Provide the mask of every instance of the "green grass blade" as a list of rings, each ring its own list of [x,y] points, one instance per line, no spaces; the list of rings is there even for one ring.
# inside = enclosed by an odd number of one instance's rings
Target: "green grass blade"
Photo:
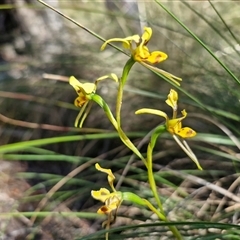
[[[240,84],[240,80],[236,77],[228,67],[217,57],[216,56],[207,45],[191,31],[184,23],[180,20],[169,10],[162,4],[161,4],[159,0],[155,0],[156,3],[161,7],[182,27],[200,44],[215,60],[219,63],[238,84]]]

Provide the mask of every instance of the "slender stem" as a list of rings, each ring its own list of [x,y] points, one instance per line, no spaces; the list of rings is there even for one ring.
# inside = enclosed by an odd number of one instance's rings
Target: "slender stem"
[[[164,214],[162,213],[157,209],[146,199],[142,198],[135,194],[131,192],[122,192],[122,199],[128,201],[129,201],[135,204],[143,206],[147,206],[151,211],[157,215],[160,220],[165,222],[169,222]],[[182,239],[181,235],[178,231],[175,226],[169,226],[169,228],[172,232],[176,238],[176,239],[180,240]]]
[[[162,220],[166,222],[169,222],[166,216],[165,215],[162,205],[161,201],[157,192],[156,184],[153,173],[152,168],[152,161],[150,161],[151,163],[150,165],[148,161],[148,169],[147,167],[148,173],[148,178],[150,185],[151,189],[156,200],[159,208],[160,209],[160,213],[156,208],[154,212],[156,213],[160,220]],[[168,226],[169,228],[172,232],[176,238],[176,239],[181,240],[182,238],[181,234],[175,226]],[[149,207],[152,211],[154,210]],[[164,219],[161,217],[164,216]],[[149,158],[148,160],[150,160]]]
[[[157,210],[148,200],[144,199],[145,202],[149,209],[158,216],[159,219],[165,222],[167,221],[166,216]]]
[[[116,105],[116,118],[119,128],[121,125],[121,110],[123,95],[123,88],[127,80],[128,74],[135,62],[133,58],[130,58],[125,65],[123,69],[122,75],[120,80],[119,83],[117,98]]]
[[[119,127],[120,125],[121,127],[121,110],[123,95],[123,85],[122,80],[120,80],[118,88],[117,100],[116,105],[116,119]]]
[[[128,74],[129,76],[129,71],[130,71],[135,62],[135,60],[131,57],[127,62],[124,67],[123,70],[121,80],[123,84],[123,86],[124,86],[127,80]]]
[[[176,226],[168,226],[171,231],[176,238],[176,239],[180,240],[184,239],[183,238],[181,234],[177,228]],[[169,220],[165,221],[168,222],[168,221]]]
[[[164,219],[160,218],[159,215],[160,214],[157,214],[160,220],[162,220],[166,222],[168,222],[168,220],[166,216],[165,215],[164,210],[162,205],[161,200],[158,194],[155,180],[153,172],[153,168],[152,164],[153,160],[152,158],[153,154],[153,150],[157,139],[162,133],[166,131],[166,129],[165,125],[161,125],[157,127],[156,128],[151,137],[151,139],[148,145],[147,154],[147,164],[148,178],[151,189],[156,200],[158,206],[161,212],[157,211],[162,215],[160,216],[164,216]],[[182,238],[181,234],[175,226],[168,226],[171,231],[176,238],[176,239],[181,240]]]
[[[124,66],[121,78],[119,82],[118,92],[116,104],[116,116],[117,128],[115,125],[115,127],[118,132],[121,139],[126,146],[131,150],[142,160],[145,165],[147,165],[145,158],[142,155],[139,151],[127,136],[124,132],[121,127],[121,109],[123,97],[123,88],[127,80],[127,78],[131,69],[135,62],[133,58],[131,57]]]
[[[157,204],[162,213],[164,213],[161,201],[157,191],[156,183],[154,177],[153,173],[153,169],[152,165],[153,159],[152,160],[153,150],[155,145],[158,137],[164,132],[166,131],[166,129],[165,125],[158,125],[154,130],[151,136],[150,142],[149,142],[147,150],[147,166],[149,183],[154,196],[157,202]]]
[[[179,231],[176,226],[168,226],[170,230],[171,230],[173,234],[176,238],[176,239],[181,240],[183,239],[181,233]],[[168,222],[168,221],[169,220],[165,221]]]
[[[118,131],[120,137],[124,144],[131,150],[142,160],[146,167],[147,167],[147,163],[145,158],[142,155],[137,148],[131,141],[123,131],[121,128],[122,127],[118,127],[117,131]]]
[[[94,101],[103,109],[111,123],[112,123],[114,127],[117,131],[122,142],[131,150],[141,159],[146,166],[147,166],[146,160],[145,159],[134,144],[131,141],[124,132],[118,124],[111,111],[109,107],[105,101],[98,95],[96,94],[92,94],[94,95],[90,98]]]
[[[129,201],[135,204],[143,206],[147,206],[150,210],[158,216],[160,220],[165,221],[167,220],[165,216],[165,215],[160,212],[146,199],[140,197],[134,193],[130,192],[123,192],[122,195],[123,200]]]
[[[152,144],[150,144],[148,145],[147,156],[147,164],[148,178],[151,189],[156,200],[158,206],[161,212],[164,213],[161,201],[159,195],[158,196],[156,184],[153,173],[152,162],[152,150],[150,145]]]
[[[156,184],[153,173],[152,166],[152,154],[149,160],[149,155],[147,160],[148,166],[147,168],[148,172],[148,178],[150,185],[151,189],[156,200],[159,208],[160,209],[160,213],[156,208],[154,212],[156,213],[160,220],[162,220],[166,222],[169,222],[166,216],[165,215],[161,201],[157,192]],[[175,226],[168,226],[171,231],[176,238],[176,239],[181,240],[182,240],[182,238],[181,234]],[[152,211],[154,210],[148,206]],[[161,217],[164,216],[164,219]]]
[[[108,217],[106,229],[107,230],[111,229],[110,228],[110,223],[111,219],[109,218],[111,218],[111,214],[109,214]],[[109,232],[106,232],[105,236],[105,240],[108,240],[109,238]]]

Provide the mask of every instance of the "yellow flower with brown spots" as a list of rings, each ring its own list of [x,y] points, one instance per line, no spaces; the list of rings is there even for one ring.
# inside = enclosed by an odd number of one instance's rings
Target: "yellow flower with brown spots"
[[[101,50],[104,50],[107,44],[111,42],[122,42],[124,48],[130,50],[130,52],[134,60],[138,62],[143,62],[153,64],[159,63],[167,59],[167,54],[163,52],[159,51],[155,51],[151,52],[147,46],[148,43],[151,38],[152,34],[152,29],[149,27],[144,27],[144,31],[142,35],[143,36],[135,35],[124,38],[113,38],[108,40],[101,46]]]
[[[111,214],[113,211],[118,209],[118,208],[121,204],[123,200],[122,195],[122,193],[115,190],[113,183],[115,177],[112,172],[111,169],[107,169],[100,167],[100,165],[98,163],[95,165],[96,169],[107,174],[108,176],[108,181],[110,186],[112,190],[112,192],[105,188],[99,188],[101,189],[97,191],[93,190],[91,192],[92,197],[95,199],[100,201],[104,203],[104,205],[99,208],[97,212],[97,213],[102,214]]]
[[[183,138],[190,138],[195,136],[196,132],[192,129],[189,127],[182,127],[182,121],[187,117],[187,113],[185,109],[181,111],[182,115],[182,117],[177,117],[177,108],[178,94],[175,90],[171,89],[167,99],[166,102],[173,110],[173,114],[172,118],[169,118],[167,114],[164,112],[160,110],[144,108],[137,111],[136,110],[136,114],[148,113],[160,116],[165,118],[166,122],[165,124],[168,132],[173,135],[177,135]]]

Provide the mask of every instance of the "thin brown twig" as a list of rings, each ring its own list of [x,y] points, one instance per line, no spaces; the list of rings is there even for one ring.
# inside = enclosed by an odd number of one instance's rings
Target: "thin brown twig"
[[[52,74],[44,73],[42,76],[42,78],[47,79],[60,81],[67,82],[69,81],[69,77],[60,75]]]
[[[220,212],[227,200],[227,196],[224,196],[221,200],[221,201],[218,206],[216,210],[214,215],[213,215],[211,219],[212,221],[215,217],[216,219],[217,214]],[[230,186],[228,189],[229,192],[233,192],[233,190],[237,188],[239,185],[240,181],[240,177],[238,177]]]
[[[167,168],[166,167],[163,169],[166,169],[175,175],[178,176],[184,177],[184,178],[196,183],[197,183],[206,187],[209,189],[210,189],[223,195],[224,196],[229,198],[238,203],[240,203],[240,197],[239,197],[231,192],[223,188],[205,180],[199,177],[194,176],[190,174],[185,173]]]
[[[28,101],[33,101],[44,104],[54,104],[57,106],[75,110],[77,108],[72,104],[71,104],[64,102],[53,100],[50,101],[49,98],[37,97],[37,96],[20,93],[14,92],[0,91],[0,97],[15,99],[23,100]]]
[[[88,132],[86,133],[95,132],[93,133],[100,132],[107,132],[107,130],[96,129],[92,128],[81,128],[83,129],[78,128],[68,127],[53,125],[49,124],[45,124],[30,122],[18,120],[10,118],[7,117],[1,114],[0,115],[0,121],[4,122],[4,123],[22,127],[30,128],[35,129],[41,129],[54,131],[71,132]]]

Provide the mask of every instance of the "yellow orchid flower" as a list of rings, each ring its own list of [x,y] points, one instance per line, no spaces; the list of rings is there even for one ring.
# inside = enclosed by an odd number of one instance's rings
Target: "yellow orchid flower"
[[[93,95],[95,94],[97,87],[98,82],[103,80],[109,78],[117,82],[118,81],[118,77],[113,73],[111,73],[111,74],[103,76],[99,78],[94,82],[96,83],[82,83],[75,78],[76,77],[72,76],[69,79],[69,83],[76,91],[78,95],[79,96],[75,99],[74,104],[77,107],[81,107],[81,109],[75,121],[75,127],[78,127],[78,122],[80,121],[79,127],[81,128],[83,123],[87,116],[91,108],[91,105],[89,105],[87,109],[86,108]],[[81,118],[81,122],[80,120]]]
[[[95,93],[97,86],[97,84],[95,83],[82,83],[79,81],[73,76],[72,75],[69,79],[69,83],[76,91],[78,95],[79,96],[75,99],[74,104],[77,107],[81,107],[81,109],[77,117],[76,117],[74,126],[77,127],[78,127],[79,120],[80,122],[79,127],[81,128],[83,123],[87,116],[91,108],[91,106],[90,104],[85,112],[85,110],[88,104],[91,99],[91,95]],[[81,122],[80,120],[81,118]]]
[[[187,138],[194,137],[196,134],[196,132],[192,129],[188,127],[186,127],[182,128],[182,121],[185,117],[186,119],[187,113],[185,109],[182,111],[181,112],[183,116],[179,118],[173,119],[168,120],[167,123],[167,128],[170,133],[178,135],[183,138]]]
[[[188,138],[196,136],[196,132],[192,129],[188,127],[182,127],[182,120],[186,118],[187,114],[186,110],[185,109],[180,113],[182,113],[182,117],[176,118],[177,112],[177,107],[178,95],[176,91],[172,89],[171,89],[167,99],[166,102],[173,110],[173,118],[169,119],[168,115],[164,112],[159,110],[151,109],[144,108],[137,111],[136,110],[136,114],[148,113],[157,115],[165,118],[166,120],[166,127],[167,131],[173,135],[175,134],[183,138]]]
[[[168,116],[165,112],[159,110],[153,109],[144,108],[139,110],[135,112],[137,114],[148,113],[160,116],[165,118],[167,120],[166,121],[165,125],[168,132],[172,135],[174,139],[186,154],[194,161],[198,168],[198,169],[202,170],[202,168],[199,163],[197,158],[185,140],[181,142],[177,136],[179,136],[182,138],[190,138],[196,136],[196,132],[192,129],[188,127],[182,127],[182,120],[186,118],[187,114],[186,110],[181,111],[182,115],[182,117],[177,118],[177,108],[178,94],[175,90],[171,89],[167,99],[166,102],[173,110],[173,116],[170,120]]]
[[[144,31],[142,35],[143,36],[135,35],[124,38],[113,38],[108,40],[101,46],[101,50],[105,49],[108,43],[113,42],[122,42],[124,48],[128,50],[130,50],[131,55],[134,60],[134,61],[139,62],[147,68],[163,75],[167,78],[175,83],[175,84],[180,85],[179,81],[182,81],[182,79],[176,76],[161,69],[160,69],[148,64],[156,64],[161,62],[167,59],[168,57],[166,53],[160,51],[156,51],[150,52],[150,51],[147,46],[146,46],[151,38],[152,34],[152,29],[149,27],[144,27]]]
[[[116,190],[113,184],[115,177],[112,172],[111,169],[107,169],[103,168],[97,163],[96,162],[95,166],[97,170],[107,174],[108,182],[112,190],[112,192],[105,188],[101,188],[97,191],[93,190],[91,192],[91,196],[95,199],[100,201],[104,203],[104,205],[99,208],[97,212],[97,213],[102,214],[106,214],[107,216],[107,220],[103,222],[102,226],[107,228],[105,229],[109,229],[111,224],[116,220],[116,217],[117,211],[123,201],[124,200],[129,201],[138,205],[143,206],[148,206],[148,207],[159,215],[161,219],[164,219],[164,215],[160,213],[153,207],[151,203],[135,194],[131,192],[121,192]],[[106,232],[106,240],[108,240],[108,232]]]
[[[111,214],[113,211],[118,209],[118,208],[121,204],[123,200],[122,193],[115,190],[113,183],[115,177],[112,172],[111,169],[107,169],[100,167],[101,166],[97,163],[95,166],[97,170],[106,173],[108,176],[108,181],[110,186],[112,190],[112,192],[105,188],[100,188],[100,190],[96,191],[92,190],[91,193],[92,197],[95,199],[100,201],[104,203],[105,205],[99,208],[97,212],[97,213],[102,214]]]
[[[110,193],[110,191],[105,188],[102,188],[98,191],[92,191],[91,194],[93,198],[100,201],[105,203],[106,204],[102,206],[98,209],[97,213],[102,214],[110,214],[112,211],[117,210],[121,203],[121,195],[116,194],[114,191],[114,193]]]
[[[96,91],[96,84],[92,83],[82,83],[77,80],[74,76],[71,76],[69,80],[70,86],[71,84],[76,91],[78,95],[79,96],[75,99],[74,104],[77,107],[81,107],[87,102],[90,100],[90,95]]]
[[[112,172],[111,169],[107,169],[103,168],[97,163],[96,162],[95,166],[97,170],[106,173],[108,176],[108,181],[110,186],[112,190],[112,192],[105,188],[101,188],[97,191],[93,190],[92,189],[91,194],[93,198],[100,201],[104,203],[104,205],[99,208],[97,212],[99,214],[106,214],[107,216],[107,220],[103,222],[102,226],[105,227],[106,225],[106,229],[109,229],[111,224],[115,221],[116,217],[117,211],[123,200],[123,193],[115,190],[113,183],[115,178],[115,177]],[[108,239],[108,231],[106,234],[106,240]]]
[[[139,35],[135,35],[124,38],[115,38],[107,40],[101,47],[101,50],[104,50],[107,44],[111,42],[122,42],[124,48],[130,50],[132,56],[135,61],[140,62],[144,62],[148,63],[153,64],[159,63],[167,59],[167,54],[163,52],[159,51],[150,52],[150,51],[146,45],[147,45],[152,35],[152,29],[149,27],[144,27],[144,31],[141,37]]]
[[[79,81],[73,76],[72,75],[69,79],[70,86],[71,84],[76,91],[78,95],[79,96],[75,99],[74,104],[77,107],[81,107],[87,102],[90,100],[91,100],[91,94],[94,94],[96,90],[98,82],[107,78],[110,78],[116,82],[118,82],[118,78],[115,73],[111,73],[111,74],[103,76],[99,78],[94,82],[96,83],[82,83]]]
[[[188,127],[186,127],[182,128],[182,120],[187,117],[187,113],[184,109],[182,112],[183,117],[173,119],[169,119],[166,113],[162,111],[153,109],[144,108],[134,112],[137,114],[148,113],[157,115],[165,118],[166,120],[166,127],[169,133],[178,135],[183,138],[187,138],[194,137],[196,134],[196,132],[192,129]]]

